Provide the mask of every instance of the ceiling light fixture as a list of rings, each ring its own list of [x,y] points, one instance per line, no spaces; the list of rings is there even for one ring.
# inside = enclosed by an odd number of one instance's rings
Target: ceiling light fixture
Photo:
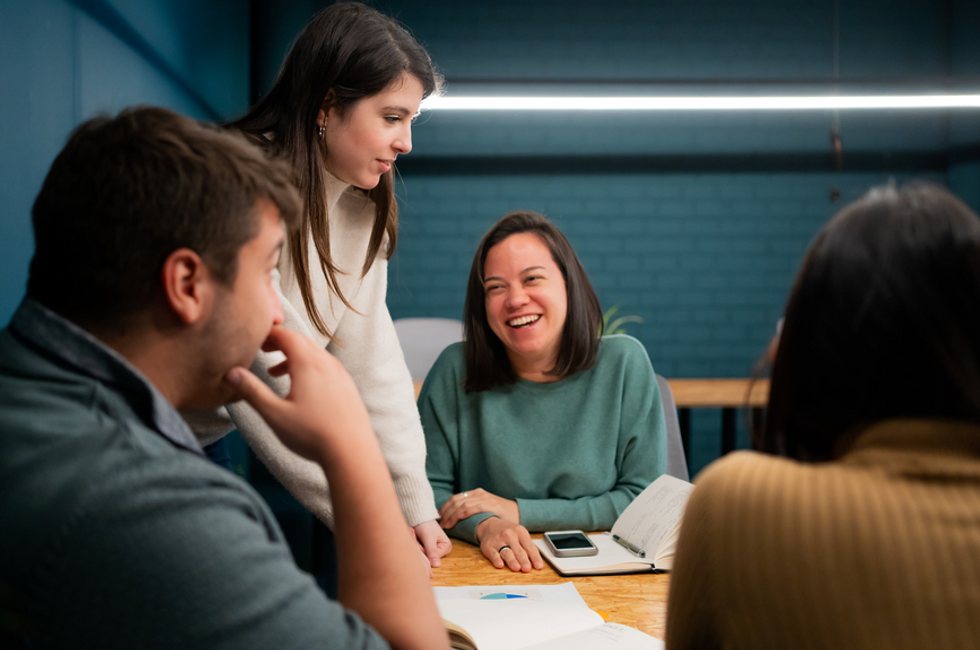
[[[423,109],[442,111],[770,111],[845,110],[973,109],[980,108],[980,94],[926,94],[922,95],[820,95],[798,96],[632,96],[612,97],[578,96],[449,96],[430,97],[423,102]]]

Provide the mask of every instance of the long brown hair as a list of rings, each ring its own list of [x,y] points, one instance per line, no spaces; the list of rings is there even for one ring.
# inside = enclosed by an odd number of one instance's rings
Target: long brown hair
[[[555,366],[546,373],[561,379],[590,368],[595,364],[603,325],[600,303],[581,263],[569,242],[556,226],[539,213],[528,211],[507,214],[484,236],[474,257],[469,277],[464,307],[464,347],[467,371],[464,388],[467,393],[493,389],[498,386],[515,383],[518,379],[503,344],[490,327],[486,311],[485,292],[483,279],[485,262],[490,249],[511,235],[528,232],[537,235],[548,248],[565,281],[567,300],[567,312]]]
[[[844,209],[821,230],[807,253],[789,299],[774,368],[765,431],[759,446],[762,450],[808,461],[832,460],[847,450],[856,435],[869,425],[888,418],[930,418],[964,420],[980,424],[980,218],[944,188],[935,185],[915,184],[898,189],[891,187],[876,189]]]
[[[318,137],[317,115],[325,99],[332,90],[334,103],[342,112],[348,110],[358,101],[381,92],[404,73],[414,76],[423,86],[423,98],[437,91],[442,83],[425,49],[396,21],[360,3],[339,3],[320,11],[300,33],[285,60],[271,91],[245,115],[228,125],[245,133],[276,157],[286,160],[294,171],[294,180],[305,203],[299,230],[291,235],[289,250],[307,313],[316,329],[332,339],[313,299],[308,244],[311,235],[327,284],[347,307],[352,306],[339,289],[336,274],[342,272],[333,262],[330,252],[325,177],[326,146]],[[366,274],[377,255],[387,232],[388,238],[387,258],[393,254],[397,241],[398,211],[394,193],[394,166],[381,177],[377,186],[366,192],[375,205],[375,220],[361,273]]]

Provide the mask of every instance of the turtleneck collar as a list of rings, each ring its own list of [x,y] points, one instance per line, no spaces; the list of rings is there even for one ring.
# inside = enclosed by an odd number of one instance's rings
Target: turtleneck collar
[[[327,214],[331,214],[334,210],[341,197],[346,190],[352,186],[351,184],[341,180],[328,171],[324,171],[324,183],[326,190],[326,200]]]

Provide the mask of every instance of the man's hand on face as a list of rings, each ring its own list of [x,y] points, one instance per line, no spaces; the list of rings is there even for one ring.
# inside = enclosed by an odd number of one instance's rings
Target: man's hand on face
[[[283,400],[243,366],[230,369],[225,379],[262,416],[288,448],[299,455],[320,464],[330,484],[335,517],[338,560],[338,601],[358,614],[396,648],[448,648],[448,640],[433,597],[432,590],[421,565],[430,563],[422,554],[401,513],[391,477],[355,383],[339,361],[307,337],[277,326],[273,328],[262,349],[283,352],[287,360],[268,370],[275,377],[290,375],[291,390]]]
[[[267,352],[279,350],[285,354],[286,360],[268,370],[271,375],[277,377],[288,374],[291,380],[290,392],[285,399],[279,397],[263,382],[246,368],[236,367],[227,372],[226,379],[235,389],[237,393],[261,415],[288,448],[302,457],[321,463],[329,462],[335,448],[360,432],[371,432],[370,420],[353,380],[341,363],[324,349],[307,337],[276,325],[261,348]]]

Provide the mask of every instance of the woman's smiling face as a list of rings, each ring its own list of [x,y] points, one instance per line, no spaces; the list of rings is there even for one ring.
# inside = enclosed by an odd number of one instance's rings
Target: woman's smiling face
[[[527,232],[512,235],[495,245],[488,251],[484,265],[484,287],[487,318],[491,329],[503,343],[515,371],[519,376],[536,381],[549,381],[543,374],[554,367],[560,345],[567,312],[567,295],[565,281],[546,244],[536,233]]]
[[[321,109],[317,123],[324,124],[327,153],[325,163],[327,170],[339,179],[362,189],[371,189],[377,186],[382,175],[388,171],[398,155],[409,153],[412,148],[411,131],[413,118],[418,113],[423,96],[423,88],[418,79],[404,72],[385,89],[377,94],[363,98],[342,112],[337,106],[331,106],[325,111]]]

